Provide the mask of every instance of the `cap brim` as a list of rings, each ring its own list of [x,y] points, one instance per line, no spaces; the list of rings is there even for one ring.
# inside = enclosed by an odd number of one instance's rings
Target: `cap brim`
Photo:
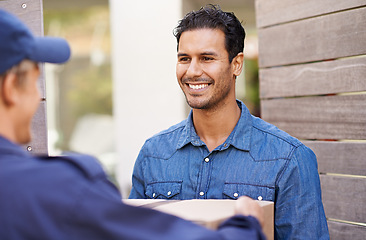
[[[62,38],[50,37],[35,37],[35,45],[33,51],[28,58],[31,60],[38,62],[59,63],[63,63],[67,61],[70,57],[70,47],[66,40]]]

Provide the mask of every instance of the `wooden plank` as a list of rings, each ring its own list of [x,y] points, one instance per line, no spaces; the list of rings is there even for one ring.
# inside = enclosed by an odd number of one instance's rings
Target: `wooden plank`
[[[35,35],[39,36],[43,36],[43,18],[42,1],[38,0],[6,0],[4,1],[0,1],[0,8],[1,8],[19,17],[31,30]]]
[[[322,192],[322,198],[325,211],[327,218],[337,219],[345,221],[349,221],[359,223],[366,223],[366,206],[365,202],[366,196],[366,178],[354,178],[338,176],[324,175],[320,175],[321,184]]]
[[[261,117],[265,120],[273,124],[292,135],[301,139],[352,139],[357,140],[366,139],[366,94],[359,94],[361,95],[330,96],[281,99],[261,100]]]
[[[260,89],[260,97],[263,98],[285,97],[300,96],[315,95],[330,94],[346,92],[353,92],[366,91],[366,83],[365,79],[366,73],[366,55],[359,57],[342,59],[338,60],[290,66],[264,69],[259,69]]]
[[[291,21],[308,18],[312,17],[344,10],[362,6],[366,6],[366,2],[363,0],[324,0],[320,1],[316,0],[295,0],[297,1],[289,0],[255,0],[256,13],[256,17],[257,27],[259,28]]]
[[[22,146],[31,153],[37,155],[47,155],[48,153],[48,145],[47,140],[48,142],[47,131],[46,110],[46,102],[42,100],[33,119],[32,120],[32,141],[29,143],[25,145]]]
[[[6,0],[4,1],[0,1],[0,8],[4,9],[9,12],[15,15],[27,25],[33,33],[37,36],[43,36],[43,15],[42,0]],[[45,100],[46,96],[45,90],[44,69],[44,64],[41,64],[41,74],[40,78],[38,82],[41,96],[42,100],[40,105],[32,121],[32,141],[28,144],[22,146],[32,154],[48,154],[47,134],[46,113],[46,104]]]
[[[321,173],[331,173],[340,174],[355,175],[366,176],[366,142],[337,142],[315,141],[303,141],[304,144],[313,150],[317,157],[318,165],[318,171]]]
[[[290,23],[258,30],[259,42],[259,64],[260,68],[318,61],[343,57],[366,54],[366,7],[346,11]]]
[[[336,222],[332,221],[328,221],[328,225],[330,237],[330,239],[335,240],[351,240],[349,239],[356,240],[364,240],[366,235],[366,227],[343,223]]]
[[[27,25],[33,33],[37,36],[43,36],[43,17],[42,0],[6,0],[4,1],[0,1],[0,8],[1,8],[15,15]],[[40,92],[42,98],[46,98],[44,78],[43,71],[42,71],[39,82]]]

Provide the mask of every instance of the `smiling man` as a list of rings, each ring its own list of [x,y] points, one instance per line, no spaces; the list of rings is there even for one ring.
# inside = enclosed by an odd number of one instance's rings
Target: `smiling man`
[[[188,13],[179,23],[175,31],[178,47],[176,71],[177,79],[189,105],[193,109],[186,120],[159,133],[147,140],[142,148],[136,161],[132,179],[133,187],[129,198],[190,199],[236,199],[245,194],[253,199],[275,201],[275,239],[329,239],[328,229],[321,198],[321,192],[316,157],[313,152],[298,140],[268,123],[251,115],[246,107],[235,95],[235,78],[241,73],[244,59],[243,55],[245,32],[241,24],[234,14],[222,11],[218,6],[209,5],[197,11]]]
[[[198,135],[205,144],[210,152],[225,141],[234,128],[240,116],[240,109],[236,102],[235,91],[235,79],[241,72],[243,61],[243,53],[238,53],[229,63],[229,55],[225,48],[225,35],[223,31],[218,29],[203,28],[183,32],[180,38],[180,42],[178,50],[178,59],[176,71],[179,84],[185,95],[188,104],[193,110],[193,121]]]

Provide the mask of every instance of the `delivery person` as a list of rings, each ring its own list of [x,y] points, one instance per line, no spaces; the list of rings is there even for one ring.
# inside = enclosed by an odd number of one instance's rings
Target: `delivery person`
[[[122,203],[120,194],[116,187],[108,181],[106,175],[95,159],[89,156],[81,155],[58,157],[34,157],[23,150],[19,145],[31,141],[30,127],[32,118],[40,102],[40,95],[36,84],[40,74],[39,62],[62,63],[68,60],[70,55],[69,45],[63,38],[35,37],[25,25],[13,15],[0,9],[0,239],[69,239],[170,239],[264,239],[260,224],[263,218],[259,205],[249,198],[245,197],[237,201],[237,214],[223,223],[216,232],[176,217],[149,209],[133,207]]]

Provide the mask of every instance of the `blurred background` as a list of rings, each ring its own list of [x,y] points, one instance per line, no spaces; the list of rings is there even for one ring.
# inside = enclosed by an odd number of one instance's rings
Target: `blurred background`
[[[45,35],[65,37],[70,43],[72,51],[72,58],[67,64],[60,66],[46,64],[45,69],[47,100],[48,142],[50,155],[56,155],[69,151],[87,153],[95,156],[100,160],[111,179],[120,189],[124,197],[128,196],[131,185],[131,175],[134,162],[145,140],[154,134],[186,118],[189,110],[175,77],[176,51],[176,41],[172,31],[179,20],[188,12],[210,3],[220,5],[223,10],[233,12],[242,22],[247,34],[245,41],[245,64],[243,73],[237,80],[237,97],[243,101],[254,115],[259,116],[258,77],[258,45],[255,18],[254,0],[153,0],[128,1],[124,0],[88,0],[70,1],[43,0]]]

